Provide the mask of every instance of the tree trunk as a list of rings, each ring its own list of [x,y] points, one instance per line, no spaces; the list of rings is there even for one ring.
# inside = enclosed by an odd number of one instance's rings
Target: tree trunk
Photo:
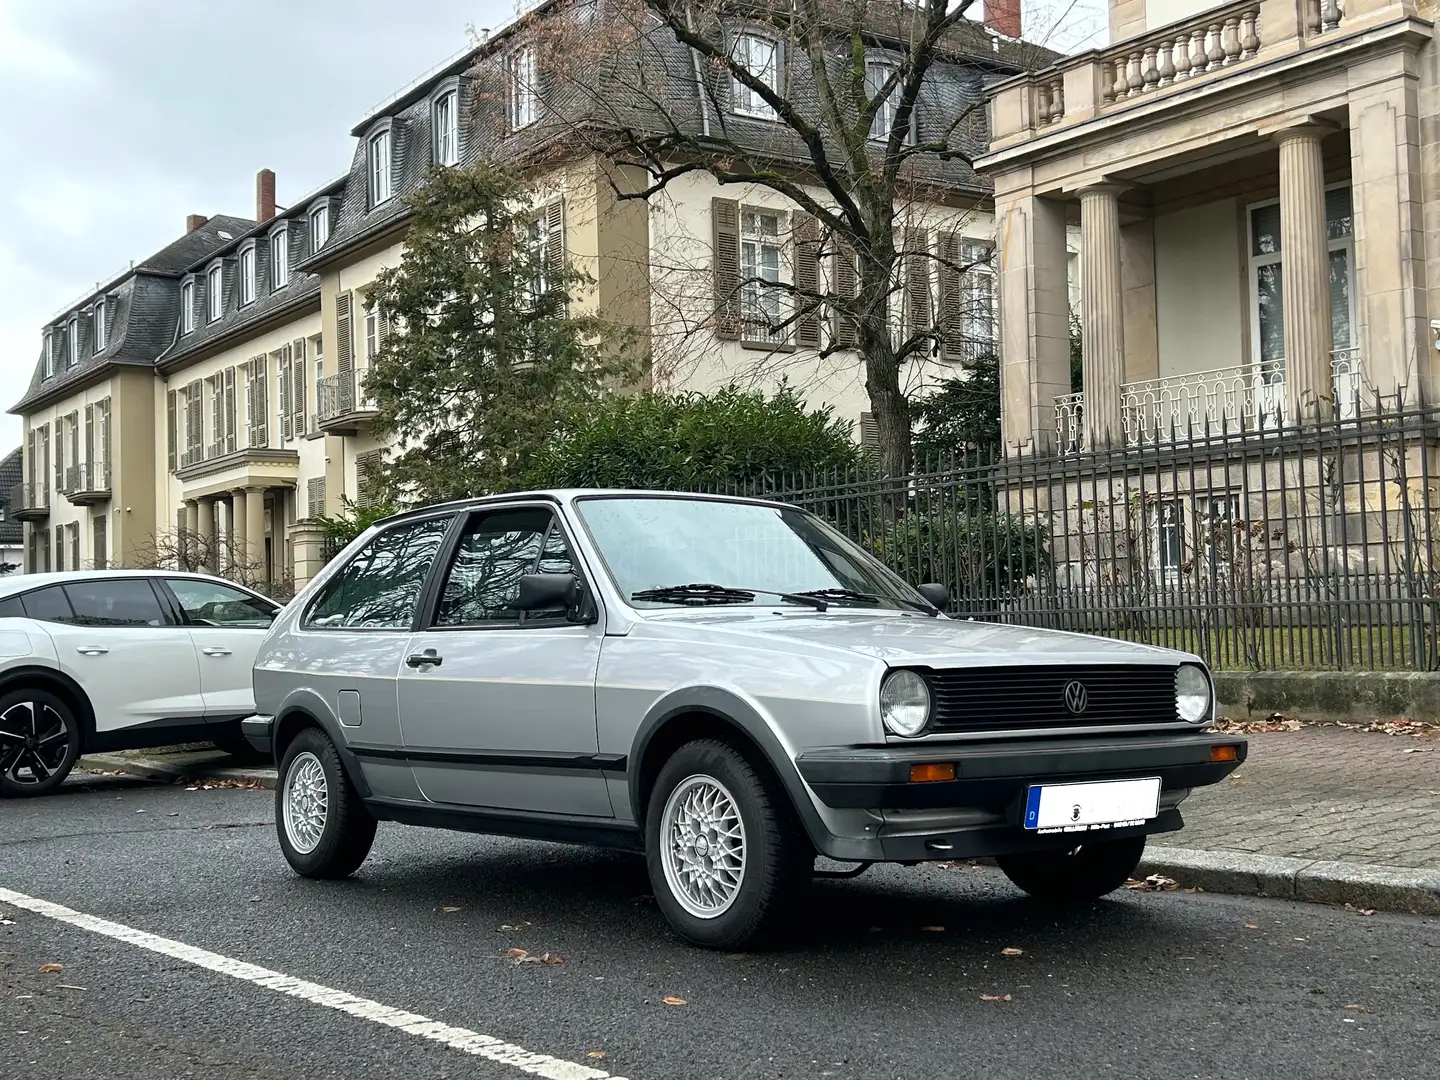
[[[899,293],[893,288],[896,256],[890,231],[890,222],[886,220],[872,241],[872,257],[860,259],[860,287],[858,300],[857,341],[865,368],[865,384],[878,433],[880,461],[884,475],[894,477],[907,475],[911,464],[911,420],[909,403],[900,385],[899,368],[889,313],[889,303],[900,303]]]

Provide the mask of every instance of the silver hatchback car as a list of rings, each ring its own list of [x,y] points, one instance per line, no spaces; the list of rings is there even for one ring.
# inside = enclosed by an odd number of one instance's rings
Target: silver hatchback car
[[[773,502],[655,492],[552,491],[438,505],[381,521],[352,543],[282,612],[259,651],[253,678],[258,714],[241,725],[249,741],[278,759],[277,832],[285,858],[299,874],[327,879],[353,874],[367,856],[379,820],[643,851],[659,905],[678,933],[698,945],[739,949],[774,930],[795,908],[821,857],[859,865],[989,856],[1026,892],[1049,901],[1084,901],[1118,888],[1139,864],[1147,835],[1181,828],[1179,805],[1193,788],[1218,782],[1246,758],[1246,742],[1213,732],[1213,683],[1197,657],[1116,640],[946,618],[943,587],[914,588],[813,514]]]

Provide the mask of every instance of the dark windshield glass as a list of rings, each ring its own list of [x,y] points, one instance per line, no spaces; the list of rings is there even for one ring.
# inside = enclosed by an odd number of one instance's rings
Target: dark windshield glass
[[[919,597],[870,555],[807,512],[777,507],[724,501],[641,496],[580,499],[577,507],[618,589],[628,598],[640,591],[665,586],[699,583],[780,593],[843,589],[876,597],[884,608],[914,607]],[[639,607],[674,606],[665,602],[636,602]],[[774,599],[761,596],[753,602],[773,605]]]

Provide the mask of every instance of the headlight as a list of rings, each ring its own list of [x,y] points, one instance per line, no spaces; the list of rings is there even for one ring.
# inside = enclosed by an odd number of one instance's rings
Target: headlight
[[[890,732],[903,737],[914,737],[922,732],[930,719],[931,695],[926,681],[914,671],[898,670],[889,674],[882,683],[880,694],[881,715],[885,726]]]
[[[1187,722],[1197,724],[1210,719],[1212,700],[1212,693],[1209,679],[1200,667],[1193,665],[1185,665],[1178,668],[1176,675],[1176,705],[1179,716]]]

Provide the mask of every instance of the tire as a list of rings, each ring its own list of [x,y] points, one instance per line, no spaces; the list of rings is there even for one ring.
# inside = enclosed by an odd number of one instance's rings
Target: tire
[[[80,723],[73,710],[62,698],[47,690],[19,688],[0,695],[0,797],[23,797],[48,795],[58,789],[72,769],[79,755],[81,739]]]
[[[815,854],[787,796],[776,781],[756,769],[737,750],[723,741],[706,739],[684,745],[663,765],[651,794],[646,817],[646,864],[658,904],[672,927],[691,944],[714,949],[739,950],[772,938],[783,928],[810,883]]]
[[[276,828],[282,852],[292,869],[301,876],[318,879],[338,879],[350,876],[361,866],[371,849],[377,822],[364,806],[346,774],[333,743],[321,729],[311,727],[300,732],[288,746],[281,764],[275,795]],[[324,802],[317,810],[314,801],[317,797]]]
[[[1069,850],[1047,851],[997,857],[998,866],[1014,884],[1036,899],[1055,904],[1076,904],[1094,900],[1121,887],[1137,868],[1145,849],[1146,837],[1141,837],[1081,845]]]

